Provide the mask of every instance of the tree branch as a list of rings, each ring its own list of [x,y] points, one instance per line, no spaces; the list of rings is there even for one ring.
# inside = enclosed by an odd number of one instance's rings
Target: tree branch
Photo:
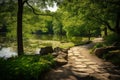
[[[37,13],[33,7],[28,3],[28,0],[25,0],[24,3],[26,3],[32,10],[35,15],[39,15],[46,16],[54,16],[50,14]]]
[[[91,16],[95,18],[97,22],[104,23],[102,24],[107,25],[108,29],[114,32],[115,32],[115,29],[111,28],[110,24],[106,21],[101,19],[101,18],[98,17],[98,19],[95,15]]]
[[[28,3],[28,0],[24,0],[22,3],[24,5],[27,1]]]
[[[111,28],[111,27],[107,21],[104,21],[105,25],[107,25],[108,29],[114,32],[115,32],[115,29]]]

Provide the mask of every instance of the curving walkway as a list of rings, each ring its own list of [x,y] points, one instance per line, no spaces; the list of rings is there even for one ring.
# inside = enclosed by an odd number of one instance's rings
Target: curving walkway
[[[48,73],[44,79],[45,80],[120,80],[120,68],[118,71],[118,67],[111,64],[112,63],[106,62],[100,59],[93,55],[89,54],[89,49],[95,45],[92,42],[91,44],[80,46],[72,47],[68,52],[68,64],[65,65],[59,68],[53,70]]]

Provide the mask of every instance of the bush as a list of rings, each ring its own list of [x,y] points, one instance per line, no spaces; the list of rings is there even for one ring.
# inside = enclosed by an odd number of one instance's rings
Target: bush
[[[109,51],[107,54],[107,55],[104,56],[104,59],[113,63],[120,66],[119,62],[120,64],[120,50],[111,50],[113,51]]]
[[[53,56],[51,55],[42,56],[34,55],[24,55],[19,57],[13,58],[11,58],[6,60],[2,58],[0,58],[0,80],[37,80],[39,79],[41,75],[43,75],[44,72],[49,70],[53,65],[54,63]]]
[[[120,42],[120,38],[117,34],[113,33],[111,33],[111,34],[105,37],[105,40],[106,44],[110,45],[114,43],[115,42]]]
[[[92,49],[90,52],[91,53],[97,48],[103,47],[107,46],[103,43],[97,43]]]

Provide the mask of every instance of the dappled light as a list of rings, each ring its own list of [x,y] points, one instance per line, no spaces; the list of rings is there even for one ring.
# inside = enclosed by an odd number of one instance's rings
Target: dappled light
[[[119,80],[120,78],[120,0],[0,0],[0,80]]]

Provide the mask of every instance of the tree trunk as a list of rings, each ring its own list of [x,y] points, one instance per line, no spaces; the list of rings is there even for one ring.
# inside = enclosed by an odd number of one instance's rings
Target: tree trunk
[[[105,27],[104,30],[104,36],[105,36],[109,35],[107,33],[107,27]]]
[[[113,32],[117,34],[119,37],[120,35],[120,13],[117,13],[116,18],[116,22],[115,20],[116,24],[114,28],[112,28],[108,22],[105,22],[105,24],[106,24],[108,29]]]
[[[18,6],[17,19],[17,44],[18,46],[17,47],[18,55],[22,55],[24,53],[23,46],[23,41],[22,36],[23,38],[22,33],[22,21],[23,7],[22,0],[18,0]]]
[[[120,36],[120,13],[117,13],[117,16],[115,29],[116,33]]]
[[[89,32],[88,35],[88,41],[90,41],[91,37],[91,33],[89,29],[88,31]]]

